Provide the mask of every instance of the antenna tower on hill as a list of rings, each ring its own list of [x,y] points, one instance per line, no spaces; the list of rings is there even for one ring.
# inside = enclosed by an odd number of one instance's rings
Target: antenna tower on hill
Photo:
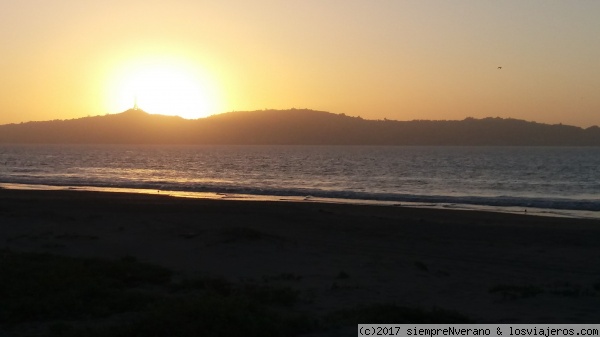
[[[137,96],[138,95],[134,96],[134,103],[133,110],[140,110],[137,102]]]

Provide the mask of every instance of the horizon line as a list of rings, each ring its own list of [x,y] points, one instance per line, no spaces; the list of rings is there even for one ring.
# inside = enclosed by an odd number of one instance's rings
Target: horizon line
[[[367,121],[379,121],[402,122],[459,122],[469,120],[483,120],[488,119],[511,120],[554,126],[560,126],[575,127],[584,129],[600,127],[597,123],[586,127],[578,125],[568,124],[562,122],[556,123],[549,123],[522,119],[511,117],[488,116],[479,118],[477,117],[467,116],[462,119],[423,119],[401,120],[385,118],[381,119],[372,119],[364,118],[360,116],[347,115],[346,113],[338,113],[322,110],[317,110],[309,108],[293,108],[283,109],[267,108],[251,110],[234,110],[211,114],[203,117],[195,118],[186,118],[176,114],[171,115],[165,114],[148,112],[141,108],[136,103],[134,106],[126,110],[118,112],[84,116],[67,119],[33,120],[0,124],[0,126],[23,124],[30,123],[64,121],[75,120],[98,117],[103,117],[122,114],[131,111],[141,112],[149,115],[180,118],[188,121],[201,120],[220,115],[232,113],[246,113],[272,111],[273,112],[298,111],[308,111],[326,113],[334,115],[360,119]]]

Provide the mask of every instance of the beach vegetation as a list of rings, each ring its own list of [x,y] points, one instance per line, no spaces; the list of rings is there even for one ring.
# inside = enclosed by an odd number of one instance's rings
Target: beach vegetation
[[[194,279],[186,279],[172,286],[175,291],[179,293],[201,292],[226,297],[234,297],[243,298],[248,301],[272,305],[291,306],[295,305],[300,300],[300,292],[290,287],[279,287],[253,283],[244,283],[236,285],[222,278],[196,278]]]
[[[9,251],[1,251],[0,268],[0,297],[2,301],[0,308],[0,323],[9,324],[41,319],[80,319],[92,316],[104,316],[114,313],[139,310],[156,297],[145,289],[151,286],[162,285],[170,282],[171,272],[164,268],[134,261],[130,259],[111,260],[72,258],[47,254],[29,253],[16,253]]]
[[[0,251],[0,295],[2,302],[0,309],[0,325],[17,329],[31,322],[46,323],[45,331],[41,336],[198,336],[291,336],[316,326],[317,320],[293,310],[281,310],[277,308],[290,308],[299,301],[299,292],[288,287],[273,287],[262,284],[234,284],[219,278],[198,278],[172,282],[172,272],[164,268],[140,262],[130,257],[113,260],[75,258],[46,254]],[[116,323],[110,324],[92,324],[112,317]],[[118,318],[127,314],[128,320]]]
[[[469,319],[455,312],[436,308],[432,310],[404,307],[393,304],[375,304],[325,313],[317,313],[306,309],[306,304],[311,302],[310,295],[288,286],[283,287],[252,281],[234,283],[222,278],[210,277],[185,278],[161,267],[141,262],[130,256],[114,260],[80,258],[34,253],[19,253],[5,250],[0,252],[0,297],[2,301],[0,308],[0,334],[7,333],[13,336],[29,336],[34,326],[36,336],[60,337],[83,336],[99,337],[206,336],[294,336],[321,331],[329,331],[363,322],[428,323],[469,323]],[[277,277],[283,280],[296,280],[298,275],[285,273]]]
[[[391,322],[398,324],[412,323],[419,324],[436,324],[445,323],[449,324],[472,323],[471,319],[455,311],[436,308],[429,310],[417,308],[402,306],[395,304],[372,304],[370,305],[364,305],[351,309],[338,310],[327,315],[325,319],[330,325],[354,325],[363,322],[367,322],[375,324],[387,324]]]
[[[541,294],[545,294],[557,296],[575,298],[585,296],[595,296],[600,287],[596,288],[597,285],[592,285],[592,287],[588,287],[573,283],[566,281],[568,282],[557,282],[541,286],[539,285],[509,285],[503,284],[494,286],[489,289],[489,293],[497,293],[501,295],[503,299],[515,300],[535,297]]]
[[[426,264],[424,262],[420,261],[416,261],[415,260],[414,265],[418,270],[425,272],[428,272],[428,268]]]
[[[555,283],[548,292],[552,294],[566,297],[570,297],[574,298],[584,296],[596,296],[600,288],[595,284],[590,287],[584,286],[579,284],[575,284],[570,282],[563,282],[559,283]]]
[[[249,300],[241,296],[222,296],[215,294],[205,293],[185,296],[167,297],[154,303],[132,320],[115,325],[97,328],[92,335],[100,337],[110,336],[119,337],[178,336],[182,337],[203,336],[293,336],[306,332],[310,332],[317,322],[305,315],[278,311],[259,302]]]
[[[538,295],[544,293],[544,288],[540,286],[534,285],[515,285],[499,284],[501,285],[496,285],[490,288],[488,292],[495,294],[500,294],[503,299],[511,299],[509,300],[522,299],[535,297]]]
[[[171,285],[172,290],[179,292],[187,292],[197,290],[201,290],[218,294],[224,296],[229,296],[233,291],[233,284],[230,282],[222,278],[204,277],[199,278],[187,278],[180,281]]]
[[[337,276],[336,279],[346,279],[350,278],[349,274],[344,271],[340,271]]]
[[[271,276],[263,276],[263,278],[262,278],[264,282],[277,281],[298,281],[302,279],[302,276],[294,273],[285,272],[277,275]]]

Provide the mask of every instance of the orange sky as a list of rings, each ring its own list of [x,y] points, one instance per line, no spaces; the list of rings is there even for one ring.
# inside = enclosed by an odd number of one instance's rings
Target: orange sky
[[[310,108],[372,119],[462,119],[466,117],[509,117],[549,123],[561,123],[582,126],[600,125],[600,11],[600,2],[595,0],[563,1],[548,0],[464,1],[429,0],[325,1],[246,1],[140,0],[118,1],[25,0],[1,2],[0,42],[3,47],[0,62],[0,124],[34,120],[64,119],[120,112],[132,106],[136,96],[141,108],[151,113],[179,114],[192,118],[235,110]]]

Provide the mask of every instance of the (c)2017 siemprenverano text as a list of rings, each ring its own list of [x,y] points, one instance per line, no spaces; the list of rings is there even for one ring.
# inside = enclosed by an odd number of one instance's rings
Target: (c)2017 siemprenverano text
[[[548,325],[536,324],[519,324],[515,325],[505,324],[493,325],[495,324],[456,324],[452,325],[442,324],[425,324],[421,325],[405,324],[358,324],[358,336],[427,336],[431,337],[438,336],[540,336],[544,337],[553,336],[600,336],[600,324],[552,324]]]

